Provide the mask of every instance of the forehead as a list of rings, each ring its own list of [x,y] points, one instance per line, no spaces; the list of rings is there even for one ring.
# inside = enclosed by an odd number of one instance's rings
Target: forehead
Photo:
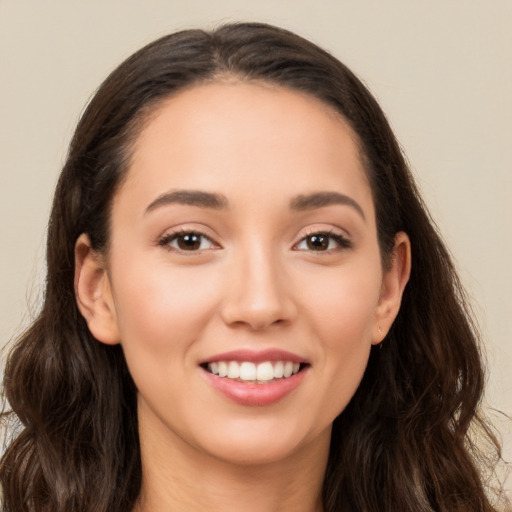
[[[216,191],[219,186],[228,186],[239,192],[244,188],[249,190],[266,186],[270,189],[290,190],[290,194],[310,191],[346,188],[342,192],[360,194],[362,188],[368,194],[369,188],[360,156],[358,137],[343,117],[331,107],[309,94],[262,82],[224,81],[197,85],[183,91],[159,104],[148,118],[135,142],[127,178],[122,186],[147,190],[148,196],[161,193],[163,189],[183,188]]]

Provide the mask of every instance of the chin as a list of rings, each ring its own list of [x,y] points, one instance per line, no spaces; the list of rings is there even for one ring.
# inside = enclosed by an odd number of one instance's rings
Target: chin
[[[293,457],[293,454],[297,452],[297,447],[274,443],[267,442],[261,443],[230,443],[229,449],[221,452],[218,450],[213,454],[217,459],[231,465],[242,466],[247,468],[251,467],[268,465],[280,463],[289,458]]]
[[[305,431],[296,431],[292,428],[287,429],[285,424],[272,426],[268,425],[260,425],[257,429],[253,424],[251,429],[248,425],[232,426],[224,430],[221,435],[209,439],[210,451],[212,456],[227,463],[246,467],[253,466],[259,466],[282,462],[286,460],[293,460],[295,456],[303,456],[305,451],[312,449],[316,450],[323,446],[329,447],[331,425],[319,433],[312,433]]]

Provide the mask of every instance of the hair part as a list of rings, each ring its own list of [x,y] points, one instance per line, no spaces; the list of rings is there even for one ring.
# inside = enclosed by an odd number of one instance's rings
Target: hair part
[[[391,254],[396,233],[405,230],[411,241],[414,265],[399,314],[381,349],[373,349],[362,383],[348,406],[335,421],[323,496],[325,511],[494,511],[486,496],[468,434],[471,423],[480,422],[487,436],[492,435],[476,413],[484,384],[476,329],[449,255],[419,195],[398,144],[379,105],[353,73],[330,54],[295,34],[269,25],[244,23],[223,26],[212,32],[190,30],[163,37],[129,57],[103,82],[78,123],[56,190],[48,231],[46,292],[42,312],[28,331],[19,339],[8,360],[4,384],[6,397],[23,427],[2,458],[0,470],[5,512],[131,511],[139,495],[142,476],[137,423],[136,392],[120,346],[105,346],[93,338],[77,308],[73,286],[75,241],[86,232],[95,251],[108,251],[110,215],[113,199],[128,170],[136,138],[162,100],[200,83],[231,77],[245,81],[262,81],[309,94],[330,106],[346,120],[357,135],[374,199],[379,242],[384,263]]]

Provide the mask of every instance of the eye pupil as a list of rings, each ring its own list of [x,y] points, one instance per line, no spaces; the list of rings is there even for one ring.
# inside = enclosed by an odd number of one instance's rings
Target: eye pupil
[[[201,242],[201,236],[193,233],[187,233],[189,234],[184,234],[178,237],[177,241],[179,249],[186,250],[195,250],[200,248]]]
[[[308,236],[307,243],[309,250],[326,250],[329,244],[329,240],[328,236],[321,234],[316,234],[309,237]]]

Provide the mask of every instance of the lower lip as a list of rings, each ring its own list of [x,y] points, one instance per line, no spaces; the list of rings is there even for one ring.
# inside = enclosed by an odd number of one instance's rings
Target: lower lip
[[[252,406],[264,406],[273,404],[281,400],[294,391],[300,384],[303,380],[308,369],[307,367],[296,374],[290,377],[275,380],[265,384],[260,384],[253,382],[244,382],[218,376],[211,373],[206,370],[203,370],[212,386],[226,397],[231,400],[241,405]]]

